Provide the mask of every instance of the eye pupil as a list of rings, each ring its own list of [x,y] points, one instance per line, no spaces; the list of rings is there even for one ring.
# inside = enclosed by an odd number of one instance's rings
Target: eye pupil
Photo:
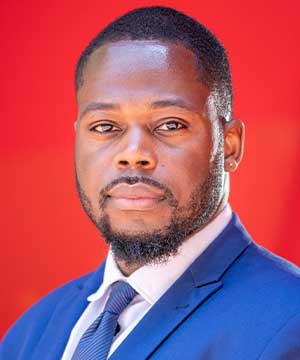
[[[178,130],[180,130],[185,128],[187,127],[180,122],[175,120],[170,120],[165,122],[158,127],[158,130],[164,132],[174,132]]]
[[[92,128],[92,130],[97,132],[100,133],[104,133],[112,131],[114,126],[110,124],[102,123],[104,124],[99,124]]]
[[[167,124],[168,128],[172,130],[173,129],[177,129],[178,125],[178,123],[172,122],[168,123]]]
[[[112,125],[107,124],[103,124],[102,126],[101,124],[101,130],[104,132],[110,130],[111,130],[112,126]]]

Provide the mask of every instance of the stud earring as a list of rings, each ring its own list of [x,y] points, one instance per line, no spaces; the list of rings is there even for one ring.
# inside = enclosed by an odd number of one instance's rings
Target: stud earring
[[[230,171],[235,170],[237,166],[237,164],[235,160],[229,160],[227,163],[227,169]]]

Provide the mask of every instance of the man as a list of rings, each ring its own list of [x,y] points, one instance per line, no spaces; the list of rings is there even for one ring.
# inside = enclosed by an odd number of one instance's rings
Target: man
[[[153,359],[246,359],[300,359],[300,273],[298,268],[255,244],[227,203],[229,192],[229,174],[237,169],[243,154],[244,126],[240,121],[232,119],[232,90],[230,70],[225,50],[218,40],[203,26],[191,18],[173,9],[160,7],[146,7],[129,12],[106,27],[81,54],[76,71],[76,86],[78,106],[78,118],[75,124],[76,136],[75,156],[77,188],[84,209],[111,247],[106,261],[94,272],[71,282],[49,294],[25,313],[4,338],[0,351],[1,359]]]

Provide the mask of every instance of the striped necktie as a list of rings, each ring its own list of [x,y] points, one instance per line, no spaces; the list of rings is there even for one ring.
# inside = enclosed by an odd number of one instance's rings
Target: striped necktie
[[[128,283],[117,281],[112,286],[112,290],[103,311],[85,332],[79,342],[71,360],[106,360],[108,355],[117,326],[117,320],[122,312],[131,301],[137,293]]]

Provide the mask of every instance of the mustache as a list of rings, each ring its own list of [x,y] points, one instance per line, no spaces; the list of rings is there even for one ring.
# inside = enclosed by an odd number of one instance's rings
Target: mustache
[[[108,197],[108,193],[111,189],[117,185],[122,183],[130,185],[133,185],[137,183],[142,183],[156,188],[163,191],[166,199],[170,204],[172,207],[176,207],[178,203],[175,197],[170,189],[166,185],[162,184],[156,180],[145,176],[122,176],[116,179],[115,179],[107,185],[102,189],[101,190],[99,194],[99,199],[100,207],[104,207],[103,206],[105,202]]]

